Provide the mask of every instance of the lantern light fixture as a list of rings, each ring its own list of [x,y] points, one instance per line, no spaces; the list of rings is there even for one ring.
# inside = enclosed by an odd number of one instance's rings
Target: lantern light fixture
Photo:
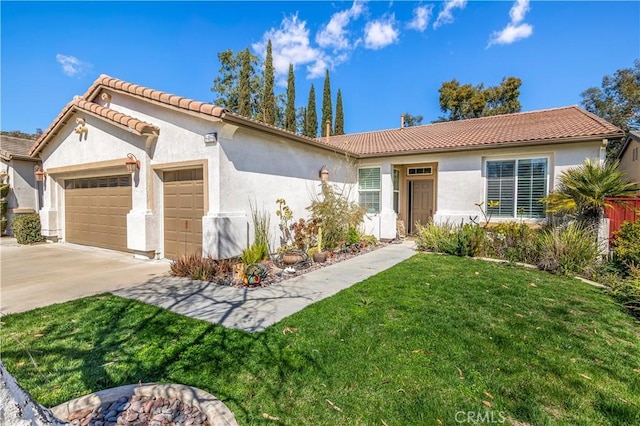
[[[34,175],[36,182],[42,182],[46,176],[47,174],[44,170],[40,164],[34,166]]]
[[[125,162],[125,164],[129,173],[133,173],[138,170],[140,169],[140,161],[136,158],[134,154],[130,153],[127,154],[127,159]]]

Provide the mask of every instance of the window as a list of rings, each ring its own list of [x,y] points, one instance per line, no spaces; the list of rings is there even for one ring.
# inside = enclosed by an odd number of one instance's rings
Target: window
[[[547,171],[547,159],[543,158],[533,159],[494,161],[487,161],[487,195],[486,199],[488,211],[497,217],[512,217],[541,218],[545,217],[544,205],[538,201],[547,195],[548,180]],[[488,207],[491,201],[499,203],[494,207]]]
[[[632,161],[634,161],[634,162],[638,160],[638,147],[635,147],[632,151]]]
[[[394,168],[393,173],[393,208],[395,213],[399,213],[399,195],[400,175],[400,171]]]
[[[380,190],[381,186],[380,175],[380,168],[362,168],[358,170],[359,192],[359,204],[366,209],[368,213],[378,213],[380,210]]]
[[[432,167],[411,167],[407,169],[407,175],[410,176],[431,175],[432,175],[433,171]]]

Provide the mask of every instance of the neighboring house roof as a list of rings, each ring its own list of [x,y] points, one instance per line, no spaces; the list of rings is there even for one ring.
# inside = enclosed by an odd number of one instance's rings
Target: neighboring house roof
[[[0,135],[0,157],[8,162],[14,158],[21,159],[34,160],[29,155],[30,147],[33,145],[35,141],[31,139],[21,138],[4,135]]]
[[[640,142],[640,132],[638,131],[630,131],[626,138],[625,139],[622,146],[619,151],[617,155],[617,159],[621,159],[630,143],[632,139],[633,140]]]
[[[559,108],[438,123],[426,125],[329,137],[326,143],[334,147],[344,149],[359,156],[371,156],[394,155],[422,152],[452,151],[524,144],[546,143],[591,140],[598,138],[620,138],[624,135],[621,129],[577,106]]]
[[[171,108],[207,117],[214,117],[230,123],[242,125],[264,131],[325,149],[336,150],[344,153],[344,150],[331,147],[315,139],[304,136],[233,113],[224,108],[208,103],[202,102],[123,81],[103,74],[91,86],[82,97],[78,97],[69,103],[35,143],[30,151],[31,155],[35,155],[44,147],[51,137],[55,136],[66,122],[67,117],[77,109],[81,109],[122,125],[130,126],[134,123],[141,127],[150,126],[147,130],[159,133],[160,129],[153,125],[122,114],[93,102],[103,90],[118,92]],[[143,130],[139,134],[146,134]]]

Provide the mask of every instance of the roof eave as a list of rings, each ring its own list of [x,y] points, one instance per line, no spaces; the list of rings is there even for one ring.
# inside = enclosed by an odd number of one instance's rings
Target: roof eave
[[[636,133],[632,132],[630,132],[625,139],[623,145],[616,156],[616,159],[620,160],[622,157],[627,148],[631,141],[633,139],[640,142],[640,138]]]
[[[392,157],[407,155],[458,152],[478,150],[483,150],[514,147],[533,146],[537,146],[551,144],[560,144],[586,142],[593,142],[604,139],[621,138],[622,134],[617,132],[608,134],[566,138],[548,139],[511,142],[503,142],[480,145],[444,148],[422,149],[382,153],[364,154],[360,154],[360,158],[369,158]]]

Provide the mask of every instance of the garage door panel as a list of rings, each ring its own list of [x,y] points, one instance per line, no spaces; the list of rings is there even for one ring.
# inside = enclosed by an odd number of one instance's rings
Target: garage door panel
[[[74,179],[65,181],[65,216],[66,240],[75,243],[126,251],[126,215],[131,209],[131,176],[124,176],[113,176],[91,179]]]
[[[202,254],[202,217],[204,213],[204,185],[202,179],[203,169],[190,169],[164,172],[163,176],[164,200],[164,256],[168,258],[176,258],[179,254],[188,253]]]

